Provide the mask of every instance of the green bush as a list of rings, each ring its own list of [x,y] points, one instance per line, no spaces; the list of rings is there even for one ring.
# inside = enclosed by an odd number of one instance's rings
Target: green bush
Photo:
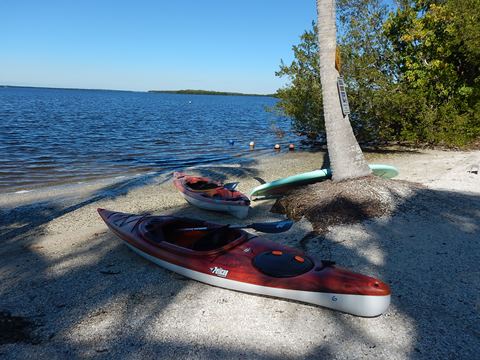
[[[342,31],[338,41],[342,60],[342,73],[345,78],[351,110],[350,120],[359,142],[386,142],[395,141],[422,144],[464,146],[478,139],[480,135],[480,0],[466,0],[460,3],[454,0],[436,1],[402,1],[396,10],[389,10],[377,0],[340,0],[338,13]],[[324,130],[316,34],[314,26],[301,36],[299,44],[293,47],[295,60],[289,65],[281,64],[276,76],[287,76],[289,84],[276,92],[279,99],[276,108],[291,118],[294,128],[304,134],[322,134]]]

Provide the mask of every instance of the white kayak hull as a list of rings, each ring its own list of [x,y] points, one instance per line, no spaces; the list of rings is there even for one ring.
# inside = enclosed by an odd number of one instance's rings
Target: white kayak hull
[[[185,193],[182,194],[186,201],[197,207],[207,210],[212,211],[225,212],[230,214],[240,219],[244,219],[248,216],[249,206],[245,205],[240,205],[234,204],[230,205],[224,203],[226,202],[222,200],[214,201],[216,200],[210,201],[203,201],[196,198],[192,197]]]
[[[207,274],[176,265],[148,254],[133,246],[126,241],[125,243],[129,248],[146,259],[164,268],[194,280],[214,286],[236,291],[292,300],[316,305],[362,317],[375,317],[381,315],[388,309],[391,299],[391,295],[380,296],[364,295],[341,294],[284,289],[241,282]]]

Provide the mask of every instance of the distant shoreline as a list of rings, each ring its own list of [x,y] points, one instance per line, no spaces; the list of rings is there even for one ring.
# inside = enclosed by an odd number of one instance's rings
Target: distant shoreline
[[[33,89],[37,89],[58,90],[69,90],[73,91],[77,90],[84,91],[107,91],[128,92],[146,92],[144,91],[130,90],[110,89],[106,89],[84,88],[70,88],[58,87],[36,86],[28,86],[12,85],[8,85],[0,84],[0,88],[4,88]]]
[[[0,88],[37,89],[60,90],[67,90],[74,91],[72,90],[89,91],[109,91],[128,92],[151,93],[183,94],[196,95],[212,95],[235,96],[250,96],[273,97],[277,96],[274,94],[254,94],[234,92],[213,91],[207,90],[194,90],[190,89],[178,90],[150,90],[146,91],[134,90],[107,89],[83,88],[71,88],[59,87],[37,86],[30,86],[12,85],[0,84]]]
[[[178,94],[201,95],[212,95],[235,96],[254,96],[271,97],[275,97],[275,94],[253,94],[233,92],[214,91],[206,90],[201,90],[185,89],[183,90],[149,90],[148,93],[161,93]]]

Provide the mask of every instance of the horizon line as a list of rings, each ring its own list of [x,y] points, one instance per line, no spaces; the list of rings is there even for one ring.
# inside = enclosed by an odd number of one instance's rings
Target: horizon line
[[[48,86],[22,85],[18,85],[0,84],[0,88],[24,88],[41,89],[64,90],[73,90],[96,91],[108,91],[131,92],[146,93],[157,92],[174,93],[184,91],[198,91],[216,93],[226,93],[242,95],[261,96],[271,96],[275,93],[267,93],[263,94],[255,93],[247,93],[227,91],[208,90],[202,89],[188,89],[166,90],[156,90],[152,89],[148,90],[139,90],[117,89],[95,88],[62,87]]]

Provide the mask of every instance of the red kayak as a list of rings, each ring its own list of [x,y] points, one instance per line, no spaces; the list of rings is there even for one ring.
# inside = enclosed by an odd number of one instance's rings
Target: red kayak
[[[250,203],[249,198],[240,192],[232,189],[226,188],[224,184],[205,177],[192,176],[176,172],[174,175],[174,185],[182,194],[185,199],[190,203],[202,209],[225,212],[229,213],[241,219],[247,217]]]
[[[386,311],[390,302],[390,291],[389,286],[377,279],[342,269],[327,261],[319,261],[295,249],[287,247],[240,230],[221,225],[194,219],[166,216],[135,215],[98,209],[99,214],[113,232],[118,236],[134,251],[145,258],[165,268],[195,280],[216,286],[239,291],[294,300],[318,305],[359,316],[370,317],[377,316]],[[208,230],[190,230],[205,226]]]

